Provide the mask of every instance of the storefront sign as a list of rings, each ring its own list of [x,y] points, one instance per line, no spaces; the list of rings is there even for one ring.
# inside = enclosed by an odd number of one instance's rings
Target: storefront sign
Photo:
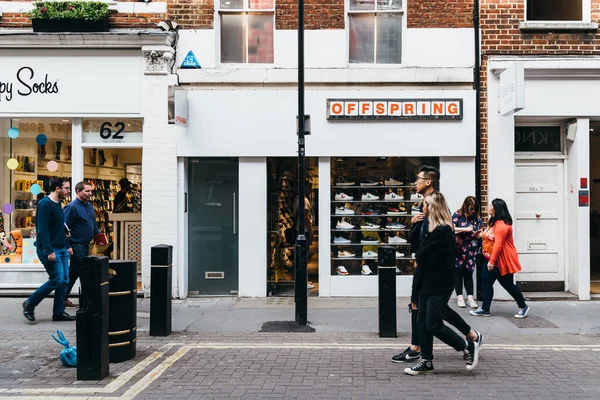
[[[143,119],[126,119],[102,120],[104,119],[85,119],[83,125],[83,143],[108,144],[141,144],[143,140],[142,132],[143,130]]]
[[[9,76],[6,81],[0,80],[0,102],[11,102],[16,96],[26,97],[32,95],[48,95],[57,94],[59,91],[59,87],[58,82],[50,79],[48,74],[43,75],[35,72],[33,68],[26,66],[22,66],[16,73],[12,81]]]
[[[463,116],[463,103],[462,99],[327,99],[327,119],[332,120],[347,120],[351,119],[368,120],[462,120]]]
[[[545,127],[541,126],[528,127],[524,126],[517,126],[515,129],[515,152],[561,152],[561,128],[558,126],[549,126]]]
[[[525,107],[524,69],[523,62],[514,62],[504,71],[500,75],[500,113],[504,116],[509,116],[521,110]]]

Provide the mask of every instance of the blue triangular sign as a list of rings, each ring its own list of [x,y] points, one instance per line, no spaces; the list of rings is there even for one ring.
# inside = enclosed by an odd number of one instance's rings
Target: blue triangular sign
[[[202,68],[200,64],[196,58],[193,52],[193,51],[190,50],[187,54],[184,60],[181,65],[181,68]]]

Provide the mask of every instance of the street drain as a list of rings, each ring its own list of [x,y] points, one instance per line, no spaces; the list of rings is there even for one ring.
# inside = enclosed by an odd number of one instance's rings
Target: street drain
[[[273,332],[271,333],[280,332],[294,332],[307,333],[315,332],[314,327],[298,325],[295,321],[270,321],[264,323],[261,328],[260,332]]]
[[[531,316],[526,318],[521,319],[517,319],[513,317],[506,316],[505,318],[519,328],[558,328],[558,326],[554,324],[542,317],[535,316]]]

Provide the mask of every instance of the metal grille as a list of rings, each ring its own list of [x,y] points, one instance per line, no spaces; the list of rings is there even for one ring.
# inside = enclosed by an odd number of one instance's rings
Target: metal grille
[[[558,326],[554,324],[542,317],[535,316],[531,316],[523,319],[517,319],[511,316],[504,317],[519,328],[558,328]]]

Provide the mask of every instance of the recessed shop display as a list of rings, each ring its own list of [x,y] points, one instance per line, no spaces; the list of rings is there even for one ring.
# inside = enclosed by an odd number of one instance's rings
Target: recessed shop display
[[[415,268],[414,258],[408,239],[412,217],[421,212],[422,197],[415,192],[414,185],[418,168],[422,165],[439,166],[438,158],[409,158],[380,157],[376,158],[336,158],[331,160],[331,222],[331,275],[361,275],[365,276],[377,274],[377,255],[378,247],[386,245],[396,247],[396,275],[411,275]]]
[[[463,116],[463,103],[462,99],[327,99],[327,119],[331,120],[360,119],[372,119],[376,120],[380,119],[389,120],[430,120],[434,119],[449,120],[462,120]]]

